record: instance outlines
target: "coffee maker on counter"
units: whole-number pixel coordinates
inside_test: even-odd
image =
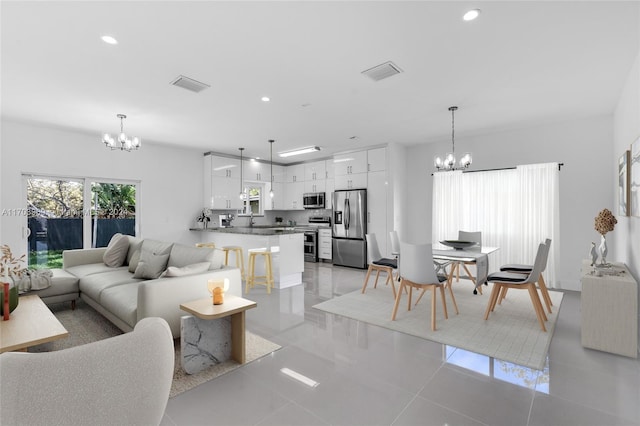
[[[234,219],[234,215],[232,214],[220,214],[219,217],[219,226],[220,228],[224,228],[231,227],[232,225],[232,220]]]

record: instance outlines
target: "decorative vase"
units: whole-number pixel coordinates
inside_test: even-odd
[[[605,235],[603,234],[601,238],[601,243],[600,241],[599,249],[601,260],[601,265],[606,265],[606,258],[608,251]]]
[[[0,316],[2,316],[6,319],[10,319],[8,313],[13,312],[17,308],[19,301],[19,297],[18,288],[12,281],[14,280],[3,278],[3,282],[0,286]],[[3,290],[8,286],[8,312],[5,316],[5,290]]]

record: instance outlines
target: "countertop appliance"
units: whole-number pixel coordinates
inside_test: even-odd
[[[219,227],[224,228],[231,227],[232,225],[231,223],[234,218],[235,217],[231,214],[220,214],[219,217]]]
[[[333,195],[333,218],[332,241],[333,263],[335,265],[349,266],[363,269],[367,267],[367,259],[366,236],[367,230],[366,222],[367,212],[367,198],[365,189],[358,190],[336,190]]]
[[[318,262],[318,228],[322,227],[327,228],[330,226],[330,217],[317,216],[317,217],[312,216],[308,218],[309,224],[306,226],[296,226],[296,228],[304,231],[304,260],[310,262]]]
[[[325,192],[317,192],[313,193],[303,193],[303,209],[325,209]]]

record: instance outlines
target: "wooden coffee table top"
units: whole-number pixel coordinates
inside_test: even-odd
[[[56,340],[68,336],[69,333],[37,295],[20,296],[18,307],[11,313],[9,321],[4,321],[0,320],[0,353],[8,351],[24,350],[31,346]]]
[[[185,311],[199,318],[207,320],[220,318],[238,313],[257,306],[256,302],[232,295],[224,295],[224,303],[219,305],[213,305],[211,297],[205,298],[183,303],[180,305],[180,309]]]

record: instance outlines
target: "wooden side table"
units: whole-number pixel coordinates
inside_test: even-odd
[[[246,360],[245,343],[245,310],[257,307],[257,303],[243,298],[231,295],[225,295],[223,304],[214,306],[210,297],[180,304],[180,308],[194,316],[182,316],[181,321],[181,340],[182,362],[183,369],[189,374],[194,374],[206,368],[223,362],[229,359],[233,359],[242,365]]]
[[[589,260],[583,260],[581,280],[582,284],[581,303],[581,336],[582,346],[634,358],[638,358],[638,329],[637,284],[626,267],[623,263],[614,263],[610,270],[603,270],[602,276],[593,275]]]

